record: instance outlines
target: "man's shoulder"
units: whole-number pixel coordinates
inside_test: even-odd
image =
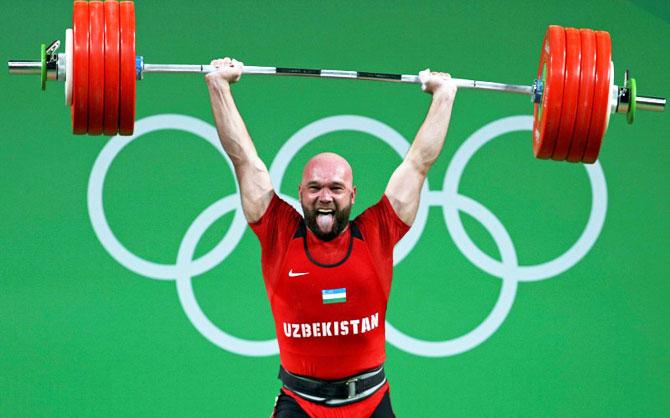
[[[373,222],[383,216],[383,212],[385,211],[385,204],[387,204],[383,201],[388,199],[383,194],[379,201],[363,210],[354,220],[359,226],[365,225],[367,223]]]
[[[302,222],[302,215],[290,204],[286,200],[275,194],[263,215],[255,222],[248,224],[251,228],[261,240],[268,240],[273,241],[277,239],[283,240],[283,237],[290,238]]]
[[[378,231],[383,235],[387,233],[401,236],[405,234],[410,227],[401,220],[392,206],[387,196],[383,194],[378,202],[364,210],[361,214],[356,217],[353,221],[363,230]]]
[[[263,214],[255,224],[260,223],[270,218],[274,218],[273,220],[281,219],[283,218],[295,220],[301,220],[302,216],[297,209],[284,199],[275,193],[272,198],[268,206]]]

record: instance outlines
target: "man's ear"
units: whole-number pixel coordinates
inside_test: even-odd
[[[352,206],[355,203],[355,199],[357,190],[355,184],[352,189]]]
[[[302,184],[299,184],[298,187],[299,203],[303,204],[302,203]]]

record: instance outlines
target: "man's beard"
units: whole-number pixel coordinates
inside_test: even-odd
[[[317,209],[312,210],[308,209],[303,205],[304,218],[307,226],[318,238],[324,241],[330,241],[337,237],[347,227],[352,206],[350,205],[338,210],[336,207],[333,215],[325,215],[328,216],[334,216],[333,225],[330,232],[322,232],[319,227],[317,221],[319,214]]]

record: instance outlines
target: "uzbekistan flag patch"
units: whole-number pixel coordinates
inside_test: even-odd
[[[336,289],[326,289],[322,290],[322,300],[323,304],[342,303],[346,302],[346,288],[340,288]]]

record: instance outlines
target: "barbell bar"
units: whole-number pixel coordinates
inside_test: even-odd
[[[634,122],[636,110],[661,112],[665,109],[666,98],[637,95],[636,81],[625,70],[623,87],[615,86],[611,41],[609,32],[569,28],[553,25],[547,29],[541,51],[537,77],[530,86],[453,78],[458,88],[496,91],[528,95],[534,107],[533,151],[536,158],[592,163],[597,159],[611,113],[625,113],[629,124]],[[133,1],[91,1],[75,0],[73,10],[73,29],[66,29],[65,53],[57,53],[61,41],[55,41],[48,47],[42,44],[40,61],[8,61],[9,74],[40,75],[42,90],[46,88],[47,80],[65,81],[65,104],[71,107],[73,134],[132,135],[135,115],[136,82],[149,73],[192,73],[205,74],[216,70],[212,65],[147,64],[135,51],[135,10]],[[243,74],[313,77],[380,81],[417,84],[421,83],[418,75],[283,67],[243,66]]]

